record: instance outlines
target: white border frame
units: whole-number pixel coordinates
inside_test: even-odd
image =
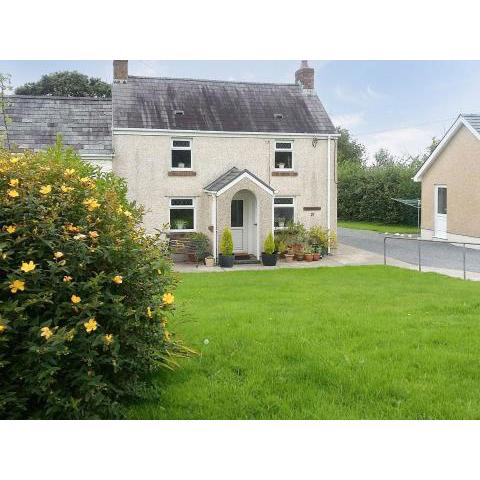
[[[172,200],[192,200],[193,218],[193,229],[175,229],[169,228],[169,233],[189,233],[197,231],[197,216],[196,199],[193,197],[179,196],[175,196],[168,199],[169,216],[169,221],[168,223],[171,227],[171,219],[170,214],[172,209],[189,209],[189,206],[172,206]]]
[[[276,139],[274,142],[274,147],[273,164],[272,168],[274,172],[281,172],[285,171],[290,172],[294,171],[294,147],[293,149],[294,141],[292,140],[282,140]],[[275,162],[276,163],[275,157],[277,152],[291,152],[291,167],[289,168],[276,168]],[[286,149],[287,148],[277,148],[277,143],[290,143],[290,148]]]
[[[193,152],[192,143],[193,139],[191,138],[172,137],[170,147],[171,145],[170,152],[170,163],[169,167],[170,171],[193,171]],[[190,167],[181,168],[172,166],[172,153],[174,150],[179,151],[190,151],[191,156],[190,161]],[[174,141],[188,141],[190,146],[188,147],[174,147]]]
[[[296,201],[295,196],[289,195],[277,195],[279,196],[274,196],[272,201],[273,205],[272,212],[272,218],[273,230],[275,231],[279,231],[283,230],[287,228],[286,226],[282,227],[275,227],[275,219],[274,221],[275,215],[275,209],[277,206],[281,208],[281,207],[292,208],[293,210],[293,220],[295,223],[296,219]],[[275,199],[279,199],[282,198],[288,198],[293,200],[292,204],[275,204]]]

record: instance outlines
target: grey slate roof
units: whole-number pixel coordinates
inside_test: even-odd
[[[217,192],[221,190],[232,182],[237,178],[243,174],[247,173],[273,192],[275,191],[272,187],[260,179],[255,175],[247,169],[240,170],[236,167],[232,167],[232,168],[205,187],[204,186],[204,190],[210,192]]]
[[[114,83],[112,93],[114,109],[114,128],[131,128],[244,132],[322,133],[335,133],[335,129],[319,98],[313,90],[303,90],[299,84],[277,84],[162,78],[153,78],[129,76],[125,83]],[[283,115],[282,119],[274,118],[275,113]],[[184,111],[184,115],[175,115],[178,110]]]
[[[479,134],[480,132],[480,114],[463,114],[461,115]]]
[[[112,154],[112,135],[111,131],[112,117],[112,103],[110,99],[102,99],[79,97],[21,96],[10,96],[8,100],[7,114],[12,121],[8,128],[8,134],[11,145],[15,145],[22,149],[30,149],[35,150],[44,148],[55,143],[57,134],[61,134],[65,145],[73,147],[81,154]]]

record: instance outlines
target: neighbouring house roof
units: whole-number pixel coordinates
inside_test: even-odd
[[[220,176],[204,188],[204,191],[218,194],[223,192],[228,187],[240,180],[241,178],[248,177],[263,188],[267,190],[272,194],[276,192],[274,189],[247,169],[240,170],[236,167],[234,167],[229,170]]]
[[[23,96],[12,96],[8,98],[7,114],[12,121],[8,127],[8,136],[11,145],[23,149],[38,150],[54,144],[58,133],[62,135],[64,144],[72,147],[81,154],[92,155],[112,155],[112,135],[111,131],[112,117],[112,103],[110,99],[100,99],[84,97]]]
[[[413,178],[417,182],[421,181],[424,174],[431,166],[459,129],[463,126],[467,128],[476,138],[480,140],[480,114],[460,114],[457,119],[449,129],[440,142],[422,165]]]
[[[112,93],[114,109],[114,129],[154,129],[235,132],[269,132],[327,134],[335,134],[336,130],[317,95],[313,90],[304,90],[300,84],[278,84],[163,78],[153,78],[129,76],[125,83],[114,83]]]

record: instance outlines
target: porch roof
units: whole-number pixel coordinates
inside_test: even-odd
[[[236,167],[232,167],[232,168],[220,176],[204,188],[204,191],[219,194],[226,190],[237,181],[244,177],[248,177],[263,188],[267,190],[272,195],[276,192],[273,188],[247,169],[240,170]]]

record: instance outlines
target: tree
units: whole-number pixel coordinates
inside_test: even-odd
[[[347,129],[341,127],[337,127],[337,132],[341,135],[338,139],[337,161],[339,165],[350,163],[361,165],[365,164],[365,157],[366,151],[364,145],[353,139],[350,133]]]
[[[380,148],[375,154],[374,156],[375,166],[383,166],[390,165],[394,163],[395,163],[395,157],[385,148]]]
[[[39,81],[27,83],[24,85],[16,88],[15,94],[20,95],[26,95],[45,96],[50,95],[59,96],[82,97],[92,97],[107,98],[111,97],[111,88],[109,84],[98,78],[89,77],[76,71],[63,71],[49,74],[43,75]]]
[[[8,94],[10,90],[11,92],[10,75],[8,74],[4,74],[0,73],[0,140],[0,147],[5,146],[10,149],[10,145],[8,135],[8,125],[12,122],[6,111],[9,105],[8,98]]]

